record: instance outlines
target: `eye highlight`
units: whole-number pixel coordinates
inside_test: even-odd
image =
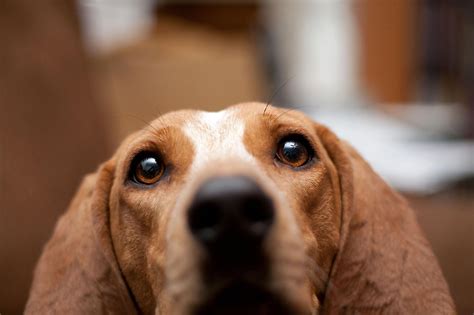
[[[133,159],[131,165],[130,169],[129,178],[136,183],[147,185],[151,185],[157,182],[162,176],[164,172],[164,165],[162,161],[159,156],[155,153],[151,152],[141,152]]]
[[[303,166],[309,162],[312,158],[314,154],[312,149],[307,140],[303,136],[297,135],[290,135],[283,138],[278,144],[276,153],[276,157],[280,162],[290,166],[296,168]]]

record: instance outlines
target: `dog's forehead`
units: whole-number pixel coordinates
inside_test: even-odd
[[[195,150],[194,167],[198,167],[206,162],[213,160],[236,158],[242,159],[248,162],[254,162],[252,155],[247,150],[244,144],[244,134],[246,126],[246,121],[235,108],[231,108],[217,112],[197,112],[184,124],[183,129],[184,133],[192,142]]]

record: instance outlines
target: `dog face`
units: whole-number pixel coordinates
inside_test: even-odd
[[[133,135],[121,146],[116,156],[115,177],[110,196],[111,234],[119,265],[139,305],[150,314],[156,307],[164,313],[186,314],[195,312],[236,314],[266,312],[273,313],[310,314],[318,307],[339,242],[340,210],[335,195],[338,189],[334,169],[317,134],[315,125],[303,115],[257,104],[239,105],[217,113],[189,111],[171,113],[156,120],[147,128]]]
[[[254,103],[237,105],[218,113],[190,111],[174,112],[161,117],[142,130],[128,137],[110,160],[100,166],[97,172],[86,177],[68,209],[58,222],[52,237],[44,249],[37,267],[25,314],[93,314],[106,312],[116,314],[171,314],[186,315],[217,314],[323,314],[346,313],[453,314],[454,308],[449,290],[434,256],[417,223],[413,212],[402,197],[392,190],[349,145],[341,141],[325,127],[315,123],[300,113]]]

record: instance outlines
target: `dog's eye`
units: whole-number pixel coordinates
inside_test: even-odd
[[[292,167],[296,168],[304,165],[310,161],[312,157],[312,150],[310,146],[306,140],[301,136],[296,135],[292,135],[282,139],[279,143],[277,150],[276,155],[279,161]]]
[[[161,160],[157,154],[149,152],[142,152],[135,157],[132,162],[130,172],[130,178],[135,182],[147,185],[151,185],[155,183],[160,179],[163,174],[164,170],[164,166]]]

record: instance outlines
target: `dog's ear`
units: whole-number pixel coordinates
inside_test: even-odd
[[[414,213],[403,198],[386,184],[371,168],[351,146],[341,141],[324,126],[316,125],[317,132],[337,170],[341,196],[341,221],[339,250],[333,263],[322,309],[324,313],[364,313],[423,314],[455,314],[454,306],[449,290],[435,257],[417,222]]]
[[[99,168],[98,172],[85,178],[68,209],[58,222],[52,237],[45,247],[35,271],[34,279],[25,313],[30,314],[56,313],[63,314],[93,314],[100,313],[135,314],[134,305],[120,271],[114,254],[109,227],[109,202],[111,187],[114,175],[115,162],[111,160]]]

